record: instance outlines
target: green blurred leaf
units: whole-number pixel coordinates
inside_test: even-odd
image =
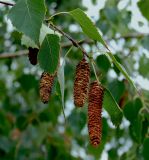
[[[143,107],[142,102],[139,98],[137,98],[133,101],[131,101],[127,103],[124,107],[123,111],[125,116],[130,122],[134,122],[136,119],[138,115],[140,109]]]
[[[22,76],[18,78],[18,82],[20,83],[22,88],[27,92],[33,88],[35,88],[35,90],[38,86],[38,82],[35,77],[34,75],[22,75]]]
[[[146,78],[149,78],[149,72],[147,68],[148,68],[149,64],[149,58],[148,58],[144,55],[142,55],[139,61],[139,70],[138,70],[141,75]],[[148,42],[148,44],[149,44],[149,43]]]
[[[60,53],[60,49],[59,38],[57,35],[51,34],[47,34],[42,44],[38,54],[38,60],[40,65],[43,70],[50,73],[50,74],[54,74],[56,71],[58,66]]]
[[[97,65],[100,69],[106,73],[106,71],[107,73],[111,65],[108,59],[105,55],[99,55],[96,60],[97,64]]]
[[[86,118],[86,113],[82,112],[79,110],[74,109],[71,114],[68,118],[68,122],[73,132],[73,134],[77,136],[77,134],[79,134],[83,128],[85,126],[87,117]]]
[[[107,7],[109,8],[105,8],[104,13],[105,11],[106,18],[115,25],[119,24],[118,23],[118,16],[117,16],[119,13],[118,9],[116,8],[118,7],[109,7],[111,8]]]
[[[130,134],[134,140],[138,143],[139,143],[144,139],[144,135],[146,131],[146,126],[144,122],[145,122],[143,116],[142,117],[139,113],[140,109],[143,107],[142,100],[141,102],[140,98],[137,98],[133,101],[131,101],[127,103],[124,107],[123,111],[125,116],[130,122]]]
[[[3,111],[0,110],[0,134],[8,135],[11,128],[11,126],[6,115]]]
[[[76,9],[68,13],[80,24],[80,25],[84,33],[90,38],[96,41],[98,41],[104,45],[105,45],[105,43],[102,37],[95,26],[91,20],[82,10],[78,8],[79,9]]]
[[[146,37],[143,37],[142,41],[141,39],[142,44],[145,49],[149,50],[149,44],[148,46],[149,42],[149,36],[144,36]]]
[[[149,147],[149,138],[146,138],[143,145],[143,154],[144,160],[149,160],[149,149],[148,151]]]
[[[121,97],[124,93],[125,89],[125,86],[123,81],[120,81],[115,79],[115,80],[110,83],[109,86],[110,87],[108,87],[112,94],[117,103],[119,103],[119,101]]]
[[[8,15],[8,19],[9,17],[12,23],[18,30],[18,31],[22,32],[26,35],[30,37],[35,43],[38,43],[39,41],[40,27],[41,29],[42,21],[44,20],[45,12],[46,11],[45,8],[44,0],[35,0],[37,1],[31,0],[19,0],[10,11]]]
[[[139,116],[135,118],[133,122],[132,121],[129,127],[130,131],[129,129],[130,132],[131,137],[132,135],[133,140],[137,142],[137,143],[141,143],[142,135],[142,118],[143,117]]]
[[[149,5],[149,1],[147,0],[140,0],[138,3],[138,7],[139,7],[142,14],[145,18],[149,20],[149,9],[148,11]]]
[[[4,98],[7,90],[5,84],[1,79],[0,81],[0,97],[1,101],[3,97]]]
[[[28,117],[25,115],[20,115],[19,117],[18,115],[16,122],[16,126],[21,130],[25,130],[28,124]]]
[[[0,150],[3,150],[5,152],[8,154],[12,148],[12,143],[9,138],[4,136],[0,136],[0,143],[1,141],[0,146]],[[1,151],[0,152],[0,156],[1,155]]]
[[[114,99],[109,90],[107,89],[105,89],[104,94],[103,102],[103,106],[110,116],[111,120],[113,123],[113,124],[117,126],[120,125],[122,119],[123,113],[122,115],[122,111],[115,100]]]

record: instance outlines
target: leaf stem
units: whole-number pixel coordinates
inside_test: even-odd
[[[45,21],[49,21],[54,17],[58,15],[64,14],[68,14],[68,12],[60,12],[56,13],[52,15],[47,19],[45,19]]]
[[[94,61],[92,59],[91,62],[93,69],[96,79],[100,85],[100,82],[98,78],[94,64]]]

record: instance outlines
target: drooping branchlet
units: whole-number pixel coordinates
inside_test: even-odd
[[[50,98],[51,93],[54,80],[55,76],[56,75],[50,75],[49,73],[45,72],[43,72],[41,76],[40,83],[40,97],[42,102],[44,103],[48,103],[48,102]]]
[[[90,69],[90,67],[87,61],[83,58],[79,63],[76,68],[76,71],[74,85],[74,104],[79,107],[82,107],[84,104],[87,97],[89,85]]]
[[[35,48],[33,48],[29,47],[28,49],[29,53],[28,54],[29,60],[32,65],[36,65],[37,63],[37,57],[39,49]]]
[[[94,82],[90,84],[89,95],[88,113],[88,128],[90,140],[91,144],[96,147],[96,146],[100,144],[101,140],[102,132],[102,120],[101,118],[102,104],[104,92],[104,88],[96,81],[94,81]]]

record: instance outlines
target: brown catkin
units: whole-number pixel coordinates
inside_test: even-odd
[[[43,72],[41,76],[40,83],[40,97],[42,102],[44,103],[48,103],[52,89],[53,84],[55,75],[50,75],[49,73],[45,72]]]
[[[32,65],[36,65],[37,63],[37,57],[39,49],[35,48],[33,48],[29,47],[28,49],[29,53],[28,54],[29,60]]]
[[[90,84],[89,95],[88,113],[88,128],[90,140],[91,144],[95,147],[100,144],[101,140],[102,132],[102,120],[101,118],[102,104],[104,92],[104,88],[96,81],[94,81],[94,82]]]
[[[82,107],[84,104],[87,97],[89,85],[90,71],[90,67],[87,61],[83,58],[79,63],[76,68],[76,72],[74,84],[74,104],[78,107]]]

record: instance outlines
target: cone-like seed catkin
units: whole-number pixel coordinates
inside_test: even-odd
[[[88,62],[84,59],[82,59],[79,63],[76,68],[76,72],[74,84],[74,104],[78,107],[82,107],[84,104],[87,97],[89,85],[90,69]]]
[[[102,132],[102,120],[101,118],[102,104],[104,92],[104,88],[96,81],[94,81],[94,82],[90,84],[89,95],[88,113],[88,128],[90,140],[91,144],[95,147],[100,144],[101,140]]]
[[[55,75],[54,77],[54,75],[50,75],[49,73],[43,72],[41,76],[40,83],[40,97],[42,102],[44,103],[48,103],[52,89],[53,84],[54,80]]]
[[[28,55],[30,63],[33,65],[36,65],[37,63],[37,59],[38,51],[40,51],[36,48],[32,48],[30,47],[28,48],[29,52]]]

